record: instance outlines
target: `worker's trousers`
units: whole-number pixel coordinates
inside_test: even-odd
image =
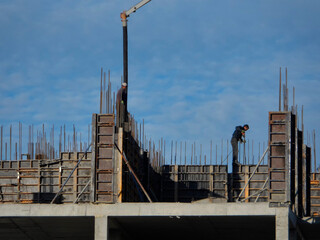
[[[232,138],[231,141],[232,148],[233,154],[233,163],[238,163],[238,140],[236,138]]]

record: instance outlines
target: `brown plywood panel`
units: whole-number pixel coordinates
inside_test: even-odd
[[[271,180],[285,180],[285,173],[283,172],[271,172]]]
[[[285,188],[285,182],[271,182],[271,189],[274,190],[284,190]]]
[[[113,202],[113,198],[111,194],[110,195],[106,195],[98,194],[97,197],[97,201],[100,202]]]
[[[273,132],[286,132],[286,125],[282,124],[271,124],[270,127],[270,131]]]
[[[114,115],[100,115],[102,114],[96,116],[98,116],[98,122],[101,123],[99,122],[108,123],[114,123]]]
[[[98,136],[98,143],[101,144],[113,144],[113,137],[111,136],[105,136],[102,135]]]
[[[38,178],[20,178],[20,183],[23,184],[38,184],[39,180]]]
[[[111,174],[99,173],[97,175],[97,181],[107,181],[111,182],[112,180],[112,174],[110,173]]]
[[[112,169],[112,160],[110,159],[111,160],[103,159],[99,159],[98,162],[97,167],[99,170],[104,169]]]
[[[78,176],[91,176],[91,169],[78,169]]]
[[[285,159],[284,157],[282,158],[271,158],[270,161],[270,167],[273,168],[285,168]]]
[[[68,152],[65,152],[61,153],[61,158],[64,159],[71,159],[69,157],[69,153]]]
[[[114,128],[113,126],[98,126],[98,133],[101,134],[112,136],[113,136]]]
[[[273,203],[274,201],[279,202],[284,202],[286,198],[285,199],[285,194],[283,193],[270,193],[270,199]]]
[[[270,134],[270,140],[272,143],[275,142],[285,142],[286,140],[286,135],[284,134]]]
[[[26,192],[30,193],[34,192],[38,192],[38,186],[31,186],[21,185],[20,187],[20,191],[22,192]]]
[[[101,158],[108,158],[112,159],[113,155],[113,153],[112,148],[104,148],[100,147],[98,150],[98,157]]]
[[[4,176],[5,177],[9,176],[16,177],[17,175],[17,171],[13,169],[11,170],[0,170],[0,176]]]
[[[271,156],[285,156],[285,145],[277,145],[273,146],[270,146],[271,150],[270,148]]]
[[[284,113],[270,113],[270,119],[274,121],[285,120],[286,118],[286,114]]]
[[[100,191],[104,191],[111,192],[112,190],[112,183],[99,183],[98,181],[97,186],[97,190]]]

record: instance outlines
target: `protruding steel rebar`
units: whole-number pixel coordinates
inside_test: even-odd
[[[279,111],[281,111],[281,97],[282,99],[281,92],[281,68],[280,66],[280,70],[279,85]]]
[[[0,153],[0,159],[2,162],[3,158],[3,127],[1,124],[1,132],[0,136],[1,134],[1,139],[0,143],[1,147],[0,148],[1,148]]]
[[[182,165],[182,143],[180,140],[180,165]]]
[[[223,139],[221,139],[221,166],[223,163]]]
[[[288,87],[287,72],[287,66],[286,68],[286,73],[285,71],[286,75],[286,107],[285,111],[288,111]]]
[[[212,165],[212,146],[213,144],[211,139],[210,144],[210,165]]]
[[[317,171],[316,160],[316,143],[315,130],[313,130],[313,146],[314,150],[313,148],[314,152],[314,173],[318,172]],[[314,180],[316,180],[315,178]]]
[[[304,120],[303,122],[304,118],[303,120],[304,111],[303,113],[304,105],[302,105],[301,110],[301,123],[302,133],[304,136]]]
[[[11,161],[12,159],[12,125],[10,125],[10,132],[9,147],[9,154],[10,152],[9,157]],[[20,133],[19,131],[19,143],[20,141],[20,137],[21,139]],[[19,128],[20,126],[20,121],[19,123]]]
[[[218,165],[218,159],[217,161],[218,157],[218,152],[217,148],[218,150],[217,145],[216,143],[216,165]]]
[[[101,76],[100,91],[100,114],[102,114],[102,106],[103,92],[102,88],[103,74],[103,68],[101,68]]]

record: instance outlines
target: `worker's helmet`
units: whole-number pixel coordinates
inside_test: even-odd
[[[127,85],[128,84],[124,82],[123,84],[122,82],[122,86],[126,87]]]
[[[242,127],[247,127],[247,129],[249,129],[249,125],[247,124],[246,124]]]

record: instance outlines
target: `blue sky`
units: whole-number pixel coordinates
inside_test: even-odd
[[[129,110],[139,122],[144,119],[147,136],[157,141],[162,137],[168,141],[188,141],[190,153],[191,143],[203,144],[203,150],[208,155],[208,147],[211,139],[216,145],[229,140],[236,125],[249,124],[248,139],[254,140],[256,158],[258,142],[267,142],[268,120],[268,111],[276,111],[278,107],[278,90],[279,68],[288,68],[289,101],[292,105],[292,89],[294,85],[299,114],[303,104],[305,130],[309,132],[316,130],[317,150],[319,158],[320,95],[320,23],[319,18],[320,4],[318,0],[300,1],[296,0],[272,1],[238,1],[234,0],[214,1],[207,0],[191,1],[154,0],[130,16],[128,24],[129,46]],[[100,68],[111,71],[111,80],[115,90],[119,86],[122,73],[122,27],[119,14],[140,1],[131,0],[54,1],[40,0],[1,0],[0,5],[0,123],[7,131],[10,124],[16,125],[20,120],[26,129],[29,123],[39,127],[42,123],[59,126],[65,123],[71,132],[73,123],[86,136],[92,113],[99,111]]]

